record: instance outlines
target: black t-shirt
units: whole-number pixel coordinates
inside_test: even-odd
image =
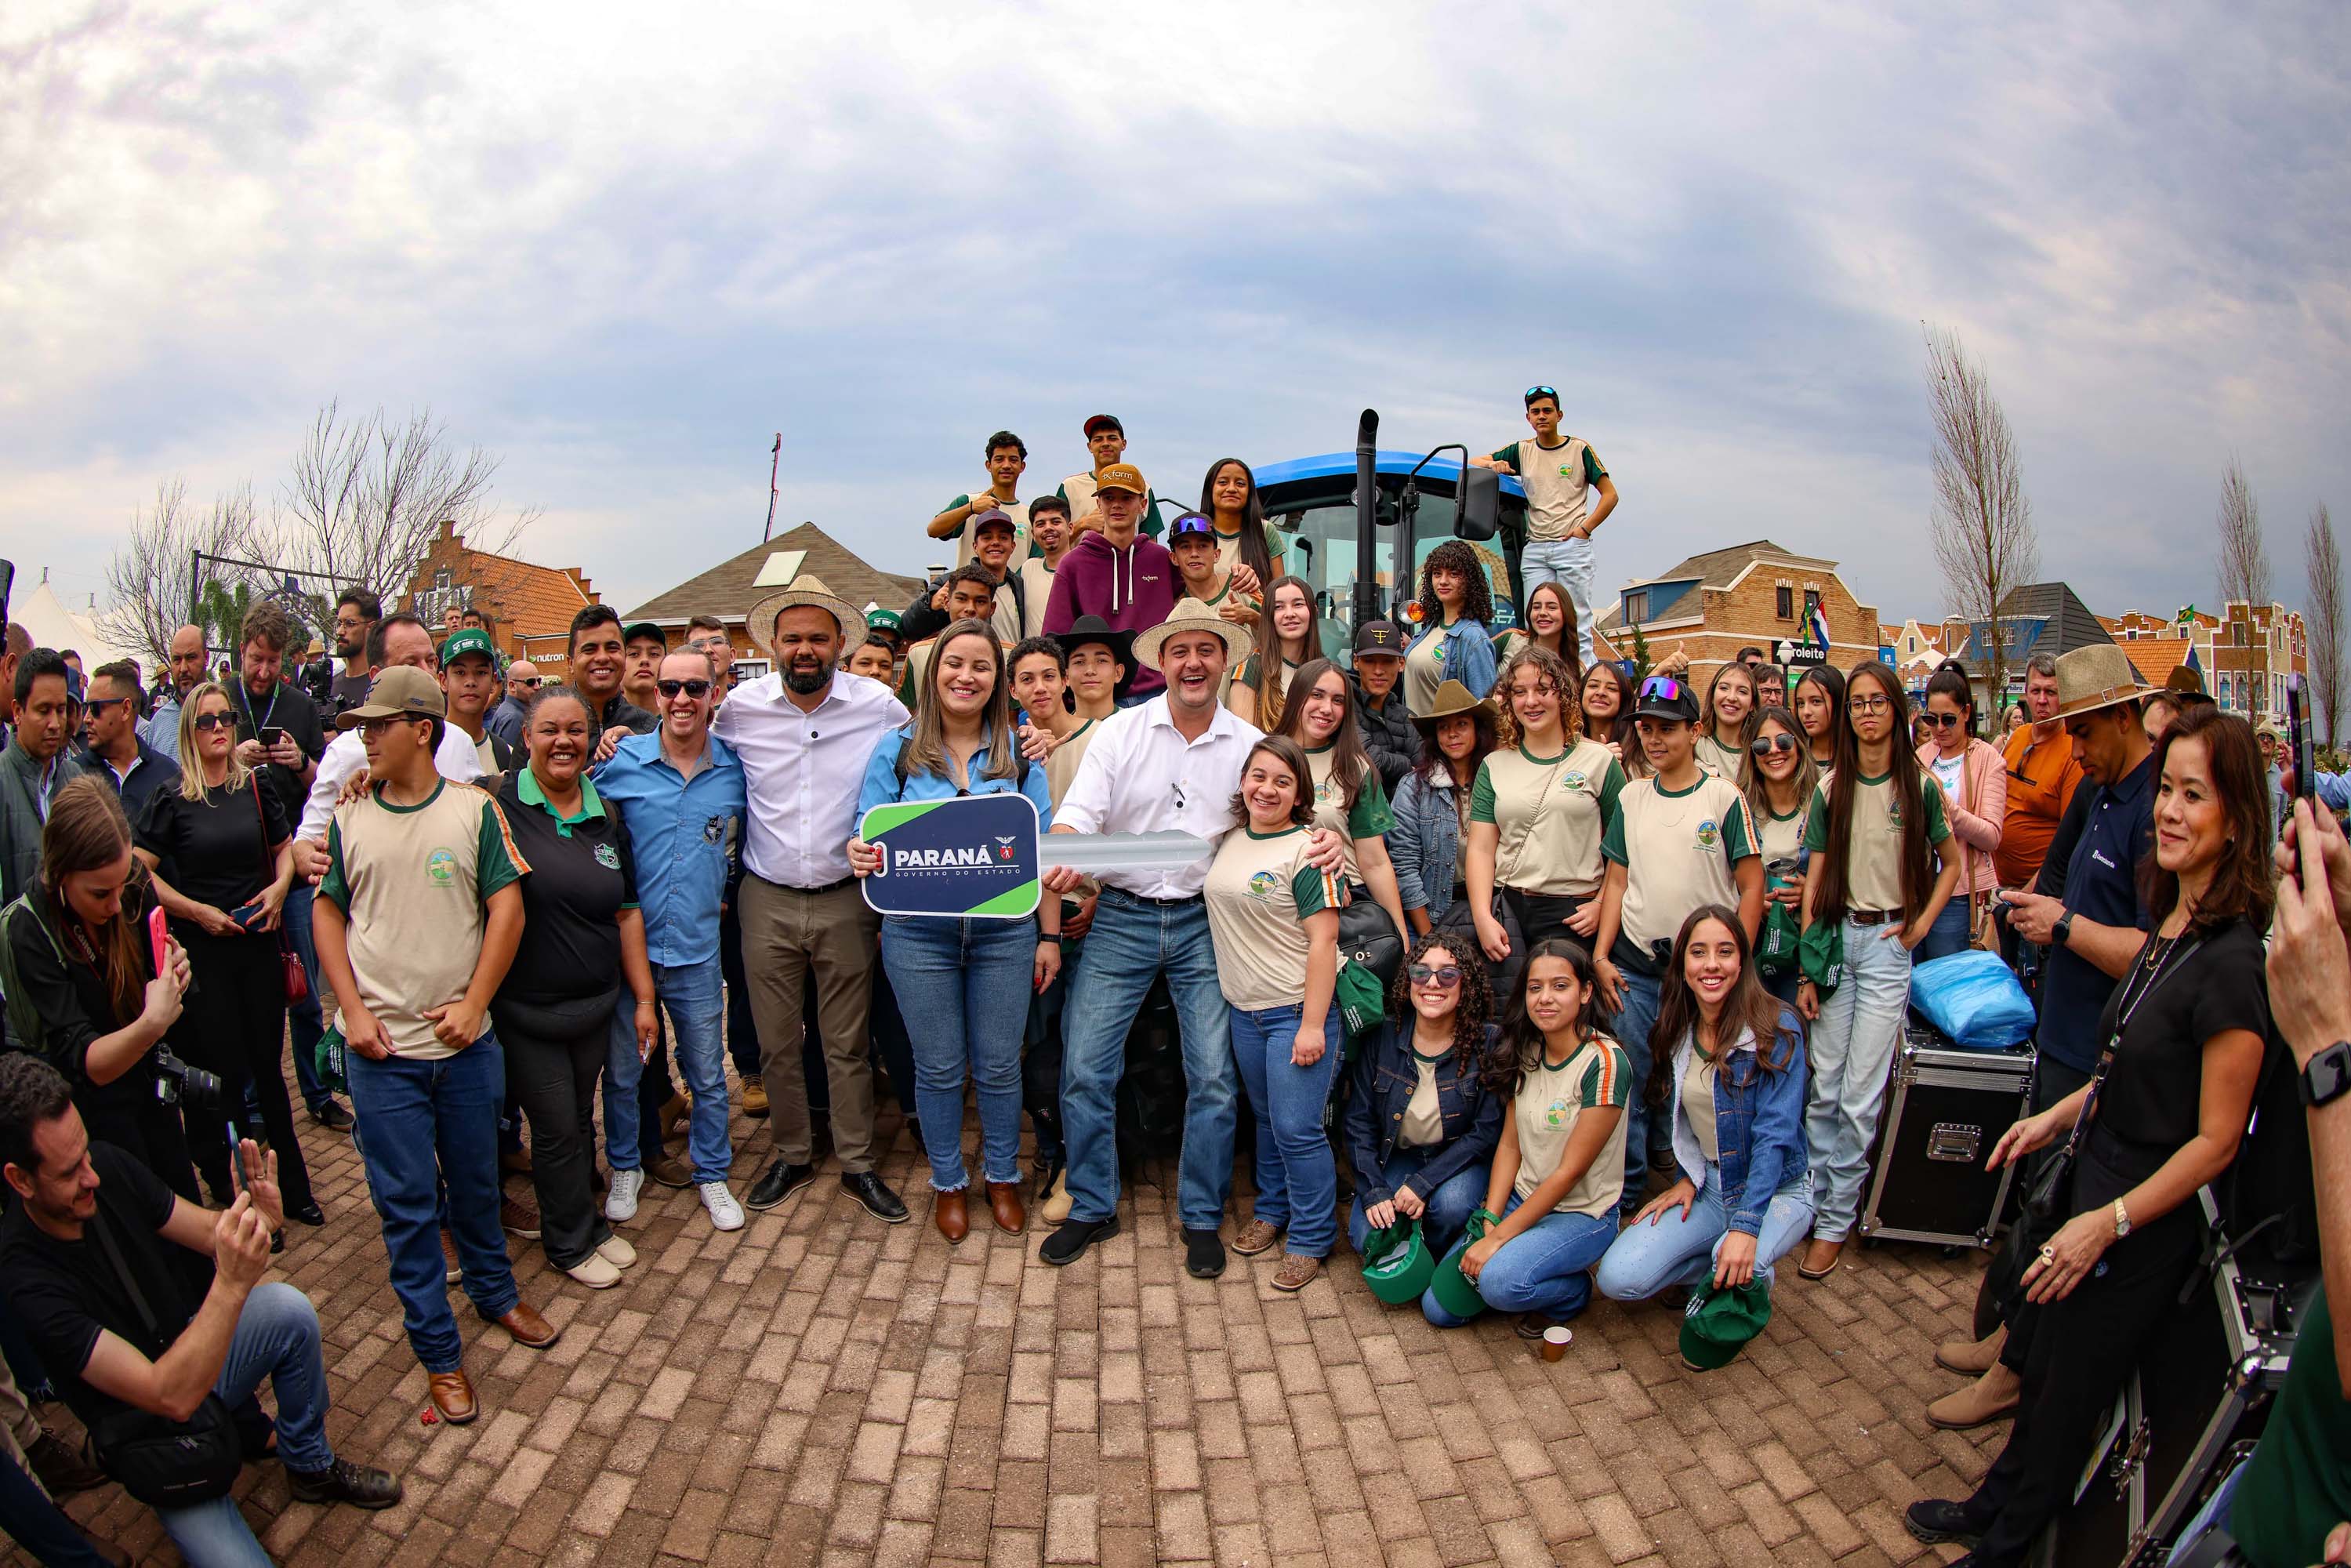
[[[231,699],[237,722],[237,740],[258,739],[261,727],[287,729],[306,757],[314,762],[323,755],[327,738],[319,709],[308,693],[282,681],[272,694],[257,698],[239,680],[234,684]],[[269,789],[277,795],[284,819],[298,822],[308,793],[298,771],[265,763],[261,770]]]
[[[2265,1038],[2270,1026],[2262,935],[2248,923],[2238,919],[2206,936],[2192,952],[2175,957],[2132,1012],[2101,1094],[2097,1114],[2083,1144],[2073,1207],[2077,1213],[2110,1205],[2165,1165],[2199,1129],[2204,1046],[2221,1032],[2241,1029]],[[2125,995],[2141,989],[2137,969],[2116,987],[2100,1026],[2101,1046],[2113,1031]]]
[[[528,770],[520,768],[501,777],[494,792],[529,872],[521,880],[526,925],[516,955],[501,988],[501,995],[524,1004],[580,1000],[601,987],[611,996],[622,979],[618,914],[637,903],[632,847],[618,810],[600,805],[598,813],[560,824],[542,801],[523,800],[522,786]]]
[[[177,787],[154,792],[134,830],[136,845],[158,857],[158,874],[180,894],[229,913],[256,897],[275,875],[272,850],[291,836],[277,794],[265,784],[257,791],[250,781],[240,789],[209,789],[203,802],[189,801]]]
[[[336,673],[329,684],[329,695],[325,707],[327,716],[335,716],[365,704],[372,676],[364,674]]]
[[[98,1214],[79,1240],[62,1240],[37,1228],[19,1203],[0,1224],[0,1271],[8,1281],[9,1304],[68,1405],[87,1427],[128,1406],[89,1386],[80,1378],[102,1331],[110,1331],[154,1361],[185,1328],[200,1305],[173,1256],[182,1250],[158,1233],[173,1210],[174,1194],[125,1150],[94,1141],[89,1155],[99,1176]],[[95,1225],[107,1225],[127,1268],[155,1317],[161,1333],[150,1332],[94,1233]]]
[[[94,1040],[124,1028],[143,1006],[145,984],[154,976],[144,922],[155,901],[152,884],[143,873],[134,873],[122,888],[124,913],[137,932],[140,953],[129,1013],[119,1008],[101,966],[104,956],[88,946],[77,924],[45,893],[35,890],[5,923],[22,999],[37,1018],[38,1027],[25,1043],[66,1075],[78,1104],[120,1105],[154,1096],[152,1053],[141,1057],[128,1071],[103,1086],[90,1082],[86,1073],[87,1052]]]

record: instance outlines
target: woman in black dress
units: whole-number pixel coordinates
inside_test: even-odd
[[[200,1200],[179,1108],[162,1097],[153,1052],[181,1016],[191,969],[184,950],[168,938],[165,971],[157,974],[147,921],[155,898],[147,869],[133,857],[131,833],[112,788],[99,779],[85,776],[57,789],[43,828],[40,882],[1,917],[9,1020],[21,1042],[65,1074],[90,1138],[123,1147],[183,1198]]]
[[[242,1107],[248,1080],[256,1092],[268,1143],[277,1152],[285,1214],[309,1226],[323,1226],[325,1218],[312,1196],[285,1082],[287,995],[278,918],[293,876],[290,832],[276,790],[235,758],[235,709],[227,692],[208,684],[191,691],[181,716],[181,780],[152,794],[136,828],[135,852],[152,875],[156,895],[188,955],[195,982],[175,1036],[189,1061],[222,1076],[233,1107]],[[233,1200],[225,1118],[188,1118],[188,1141],[207,1186],[224,1207]]]
[[[2022,1564],[2032,1542],[2064,1505],[2091,1450],[2095,1427],[2197,1261],[2203,1233],[2192,1197],[2231,1166],[2246,1127],[2269,1025],[2262,939],[2273,904],[2264,773],[2253,734],[2244,720],[2201,704],[2185,713],[2158,746],[2153,862],[2140,869],[2152,932],[2109,1002],[2100,1030],[2106,1046],[2092,1084],[2005,1133],[1990,1158],[1995,1167],[2053,1145],[2083,1123],[2064,1222],[2023,1271],[2027,1305],[2011,1330],[2023,1343],[2022,1402],[2008,1443],[1971,1498],[1914,1503],[1906,1521],[1920,1541],[1971,1542],[1977,1566]]]

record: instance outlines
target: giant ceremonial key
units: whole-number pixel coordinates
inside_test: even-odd
[[[1017,919],[1032,915],[1040,901],[1040,876],[1044,866],[1071,866],[1081,871],[1163,869],[1191,864],[1210,854],[1213,845],[1197,835],[1174,831],[1081,835],[1041,833],[1035,807],[1025,796],[1009,792],[928,801],[883,804],[866,812],[858,835],[881,852],[880,868],[862,881],[863,894],[870,906],[884,915]]]

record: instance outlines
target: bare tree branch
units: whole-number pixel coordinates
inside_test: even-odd
[[[2219,536],[2218,570],[2224,612],[2227,602],[2241,601],[2255,609],[2271,603],[2273,590],[2271,565],[2264,548],[2258,501],[2240,462],[2232,455],[2224,472],[2220,501],[2216,521]]]
[[[2309,681],[2314,714],[2322,719],[2328,746],[2337,744],[2338,722],[2344,704],[2346,649],[2346,604],[2342,558],[2327,507],[2322,502],[2314,507],[2307,529],[2304,552],[2308,589],[2308,618],[2307,622]]]
[[[106,570],[108,609],[96,618],[100,630],[116,643],[139,650],[160,668],[167,662],[171,639],[177,628],[187,623],[206,581],[216,580],[228,587],[251,577],[239,568],[207,567],[200,578],[193,568],[193,552],[251,558],[256,528],[253,494],[248,484],[215,498],[208,513],[194,511],[188,501],[184,481],[176,476],[160,482],[153,508],[134,517],[126,544],[110,557]]]
[[[2034,579],[2039,568],[2037,535],[2022,484],[2013,433],[1980,361],[1970,357],[1957,334],[1929,327],[1925,333],[1928,387],[1936,440],[1932,461],[1936,493],[1930,528],[1952,614],[1989,629],[1981,652],[1988,687],[1995,703],[2004,689],[2011,636],[2001,613],[2011,591]]]

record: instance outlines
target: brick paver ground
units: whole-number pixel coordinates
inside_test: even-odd
[[[591,1292],[554,1273],[538,1245],[509,1239],[524,1294],[566,1333],[544,1354],[514,1346],[456,1302],[484,1413],[468,1427],[422,1425],[426,1381],[408,1351],[352,1145],[305,1122],[304,1146],[329,1228],[294,1230],[283,1273],[312,1296],[324,1324],[338,1450],[404,1475],[406,1500],[385,1513],[293,1505],[277,1470],[248,1466],[239,1490],[247,1519],[281,1562],[358,1568],[381,1563],[1197,1563],[1330,1565],[1641,1564],[1643,1568],[1942,1562],[1899,1524],[1907,1501],[1962,1490],[1990,1463],[2006,1424],[1966,1436],[1933,1431],[1921,1407],[1958,1383],[1929,1360],[1936,1338],[1964,1329],[1979,1263],[1911,1247],[1861,1252],[1827,1285],[1782,1273],[1770,1327],[1731,1367],[1701,1377],[1679,1365],[1672,1307],[1598,1305],[1580,1319],[1565,1361],[1548,1365],[1500,1320],[1443,1333],[1370,1296],[1347,1253],[1299,1296],[1268,1286],[1275,1252],[1207,1284],[1184,1276],[1168,1170],[1129,1193],[1123,1234],[1065,1270],[1035,1260],[1040,1231],[999,1236],[977,1211],[970,1239],[950,1249],[931,1228],[921,1155],[888,1111],[884,1173],[914,1209],[909,1224],[881,1226],[824,1178],[732,1236],[713,1232],[693,1194],[652,1186],[629,1235],[642,1257],[620,1288]],[[151,1513],[111,1488],[72,1500],[74,1515],[155,1563],[179,1561]],[[737,1192],[766,1162],[765,1131],[736,1117]]]

